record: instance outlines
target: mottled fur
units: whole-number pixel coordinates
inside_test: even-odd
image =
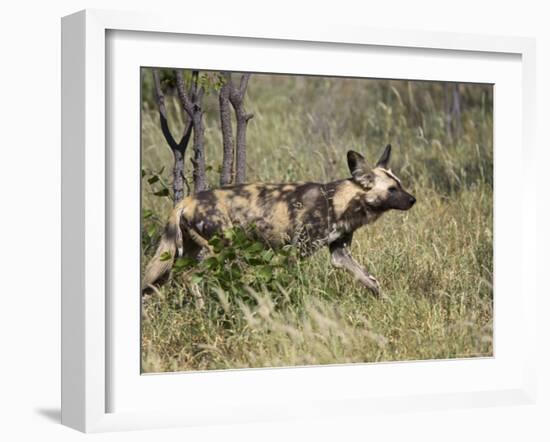
[[[310,255],[323,246],[329,246],[333,265],[347,269],[368,288],[378,294],[379,290],[377,280],[352,258],[349,249],[353,232],[362,226],[374,222],[388,209],[408,210],[416,200],[403,189],[400,181],[387,167],[392,147],[388,145],[376,166],[371,169],[361,155],[352,151],[348,152],[347,158],[352,178],[322,184],[313,182],[278,184],[244,184],[203,191],[184,199],[174,208],[156,253],[147,267],[143,282],[144,291],[167,278],[175,257],[184,255],[200,258],[211,252],[208,243],[212,236],[234,226],[246,228],[254,226],[253,232],[270,247],[276,248],[288,244],[296,244],[302,256]]]

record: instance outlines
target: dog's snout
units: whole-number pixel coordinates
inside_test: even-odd
[[[416,201],[415,197],[411,196],[410,197],[409,202],[412,207],[414,205]]]

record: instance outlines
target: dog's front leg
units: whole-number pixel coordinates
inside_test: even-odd
[[[378,295],[380,291],[378,281],[362,266],[352,257],[348,247],[350,246],[352,238],[352,234],[347,234],[337,240],[329,244],[329,248],[331,253],[331,263],[337,268],[343,268],[352,273],[357,280],[375,294]]]

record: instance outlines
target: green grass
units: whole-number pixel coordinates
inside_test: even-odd
[[[492,355],[492,255],[492,90],[484,85],[461,85],[462,127],[461,133],[447,133],[444,108],[444,87],[441,83],[310,78],[252,75],[246,100],[247,109],[255,114],[248,128],[248,174],[250,181],[280,182],[298,180],[327,181],[349,176],[344,155],[349,148],[363,152],[369,161],[375,161],[388,141],[394,146],[392,168],[418,200],[410,212],[388,212],[377,223],[359,230],[354,237],[351,253],[379,279],[385,299],[376,299],[345,272],[332,268],[326,249],[308,259],[295,262],[268,283],[238,293],[216,289],[216,280],[191,285],[185,271],[160,289],[159,293],[144,299],[142,323],[142,367],[147,372],[471,357]],[[171,154],[159,129],[157,112],[146,94],[142,112],[142,155],[145,174],[142,189],[143,220],[142,261],[148,263],[172,205],[170,198],[153,195],[164,183],[170,188]],[[215,93],[205,97],[206,149],[211,187],[217,184],[221,159],[221,140]],[[167,98],[174,132],[181,132],[182,120],[172,96]],[[150,185],[146,179],[156,172],[162,179]]]

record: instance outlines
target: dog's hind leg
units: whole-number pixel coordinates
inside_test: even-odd
[[[358,281],[378,296],[380,292],[378,281],[362,266],[353,258],[348,248],[351,243],[353,234],[347,234],[329,244],[329,248],[331,253],[331,263],[337,268],[343,268],[350,272]]]
[[[209,243],[208,239],[201,235],[198,230],[191,226],[185,217],[181,217],[180,222],[180,227],[183,233],[183,241],[185,244],[184,248],[188,251],[188,256],[201,260],[214,253],[212,247]]]

